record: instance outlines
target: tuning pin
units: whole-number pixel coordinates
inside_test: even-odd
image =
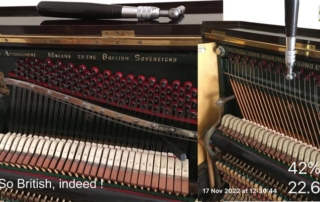
[[[85,80],[86,79],[90,79],[91,75],[90,71],[86,70],[84,73]]]
[[[164,110],[165,115],[169,116],[170,114],[171,116],[171,111],[170,107],[165,107],[165,112]]]
[[[99,83],[102,83],[104,81],[104,77],[103,74],[98,74],[97,79]]]
[[[101,93],[103,89],[103,87],[102,83],[99,83],[96,88],[97,90],[97,92]]]
[[[114,85],[116,81],[116,80],[115,76],[110,76],[110,80],[109,78],[110,82],[110,85]]]
[[[141,107],[143,111],[146,111],[148,108],[148,104],[145,102],[143,102],[142,105],[142,107]]]
[[[150,110],[151,111],[154,105],[153,101],[151,100],[149,100],[148,103],[148,110]]]
[[[130,104],[130,108],[133,109],[136,107],[136,103],[135,102],[131,102]]]
[[[179,98],[177,104],[178,102],[178,107],[181,108],[183,107],[184,103],[184,102],[183,98]]]
[[[159,104],[160,98],[158,94],[156,94],[153,99],[154,103],[155,104]]]
[[[124,78],[123,77],[120,81],[120,84],[121,88],[125,88],[126,86],[127,80]]]
[[[276,65],[274,71],[275,74],[281,74],[282,71],[284,67],[285,66],[281,63],[280,63]]]
[[[119,104],[119,106],[125,106],[125,100],[124,99],[120,99]]]
[[[304,75],[303,79],[308,82],[309,82],[311,78],[314,74],[314,73],[315,72],[312,71],[308,72],[308,73]]]
[[[172,96],[173,100],[173,101],[177,101],[177,100],[179,96],[179,95],[178,91],[174,91]]]
[[[185,93],[185,88],[184,87],[180,87],[178,88],[179,96],[182,97],[183,97]]]
[[[130,103],[130,96],[127,96],[125,99],[126,106],[127,105],[131,104]]]
[[[96,78],[92,78],[90,82],[90,86],[93,87],[97,85],[98,81],[98,79]]]
[[[110,85],[109,82],[110,81],[104,81],[103,86],[104,89],[108,89]]]
[[[163,78],[160,82],[160,85],[162,89],[166,89],[165,88],[168,84],[168,80],[164,79]]]
[[[166,89],[166,93],[167,95],[171,95],[171,94],[173,90],[172,86],[167,86]]]
[[[154,114],[158,114],[159,110],[159,106],[158,105],[154,105],[153,108],[153,112]]]
[[[148,80],[150,86],[153,87],[153,86],[156,82],[156,78],[152,77],[151,76]]]
[[[192,88],[191,91],[192,98],[197,98],[198,92],[199,91],[195,88]]]
[[[134,80],[134,75],[130,74],[128,75],[127,76],[127,82],[130,83]]]
[[[114,102],[116,102],[116,103],[120,101],[120,96],[117,92],[114,96]]]
[[[144,82],[142,86],[143,86],[143,91],[146,92],[148,91],[149,86],[148,82]]]
[[[79,68],[78,68],[80,73],[84,73],[86,70],[86,66],[84,65],[80,65]]]
[[[113,88],[110,88],[109,90],[109,94],[110,96],[114,94],[114,92],[115,92]]]
[[[45,58],[45,63],[48,65],[52,64],[52,63],[51,59],[47,58],[46,60]]]
[[[104,77],[104,81],[105,80],[109,79],[111,75],[111,71],[107,70],[106,69],[103,73]]]
[[[132,82],[132,89],[135,90],[137,89],[138,85],[138,81],[134,80]]]
[[[118,82],[116,82],[114,86],[115,91],[118,92],[120,91],[120,83]]]
[[[251,59],[247,56],[243,57],[241,60],[241,64],[245,65],[249,64],[249,59]]]
[[[105,100],[107,100],[109,96],[109,93],[106,89],[102,94],[102,98]]]
[[[140,87],[139,86],[137,93],[138,91],[138,96],[142,96],[143,92],[143,89]]]
[[[120,93],[120,97],[123,98],[124,98],[126,94],[125,90],[121,90]]]
[[[135,100],[137,97],[137,92],[133,91],[131,94],[131,100]]]
[[[127,94],[130,94],[132,90],[132,87],[131,86],[127,86],[126,91]]]
[[[154,92],[157,94],[161,93],[160,92],[160,85],[159,84],[155,84],[153,90],[154,88]]]
[[[90,96],[95,97],[97,91],[95,90],[97,89],[91,89],[90,92]]]
[[[152,89],[150,89],[148,93],[148,97],[151,98],[152,98],[154,94],[154,90]]]
[[[265,60],[261,60],[256,67],[260,69],[261,71],[265,65],[266,66],[267,61]]]
[[[136,105],[139,109],[141,107],[142,103],[142,99],[143,98],[139,97],[138,96]]]
[[[102,99],[102,95],[99,93],[97,93],[95,97],[96,100],[100,101]]]
[[[120,81],[120,80],[123,76],[124,75],[120,72],[116,72],[115,77],[116,81]]]
[[[266,67],[265,71],[270,72],[272,72],[272,70],[274,67],[274,62],[270,62]]]
[[[92,67],[90,71],[92,77],[93,76],[94,76],[98,74],[99,70],[97,67]]]
[[[173,90],[176,91],[177,91],[180,85],[180,81],[176,80],[172,82]]]
[[[141,76],[138,76],[137,81],[138,79],[138,84],[141,85],[142,85],[145,80],[145,77],[143,75],[139,75]]]
[[[84,90],[83,93],[84,97],[88,98],[86,97],[88,97],[90,93],[89,90]]]
[[[72,63],[67,63],[66,67],[67,69],[67,71],[69,71],[73,69],[74,68],[74,64]]]
[[[183,116],[183,110],[180,108],[179,107],[176,111],[176,113],[177,117],[182,118]]]
[[[84,83],[84,87],[85,89],[89,89],[90,85],[90,81],[89,80],[85,80]]]
[[[186,90],[186,92],[189,92],[190,91],[192,87],[192,83],[190,82],[186,82],[185,81],[184,86]]]

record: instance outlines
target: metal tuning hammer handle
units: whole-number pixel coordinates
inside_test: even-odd
[[[129,18],[134,18],[147,20],[156,19],[160,17],[168,17],[171,19],[176,19],[183,15],[185,11],[185,7],[181,6],[167,10],[160,10],[160,8],[149,6],[140,6],[136,7],[115,5],[111,5],[90,3],[63,2],[41,1],[37,6],[38,13],[43,16],[51,17],[68,18],[72,18],[92,20],[101,19]]]
[[[285,22],[286,42],[286,48],[285,59],[287,68],[287,72],[286,79],[290,80],[294,79],[296,75],[293,71],[293,67],[295,62],[295,46],[296,40],[297,26],[298,20],[299,4],[299,0],[285,0]]]

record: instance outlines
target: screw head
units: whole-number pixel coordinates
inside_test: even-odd
[[[170,132],[174,132],[176,130],[174,128],[170,128],[168,129]]]
[[[295,78],[295,74],[293,73],[291,74],[287,74],[286,77],[287,80],[293,80]]]
[[[222,56],[224,56],[226,52],[225,53],[225,49],[221,46],[217,47],[215,51],[217,55]]]

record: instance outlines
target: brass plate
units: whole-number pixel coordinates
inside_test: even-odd
[[[126,35],[124,34],[119,34],[116,38],[115,35],[116,31],[103,31],[102,36],[47,36],[7,35],[0,35],[0,43],[9,43],[32,44],[46,44],[69,45],[108,45],[121,46],[125,45],[130,46],[195,46],[203,41],[200,36],[172,36],[168,37],[154,36],[149,37],[145,36],[137,37],[131,32]],[[110,36],[108,32],[112,32]]]

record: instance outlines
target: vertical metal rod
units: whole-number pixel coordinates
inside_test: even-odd
[[[16,104],[16,92],[17,94],[16,89],[18,87],[14,86],[12,88],[11,96],[12,94],[11,98],[10,113],[9,131],[9,132],[13,132],[14,130],[16,120],[14,119],[18,118],[16,116],[15,110],[16,112],[15,102]]]

